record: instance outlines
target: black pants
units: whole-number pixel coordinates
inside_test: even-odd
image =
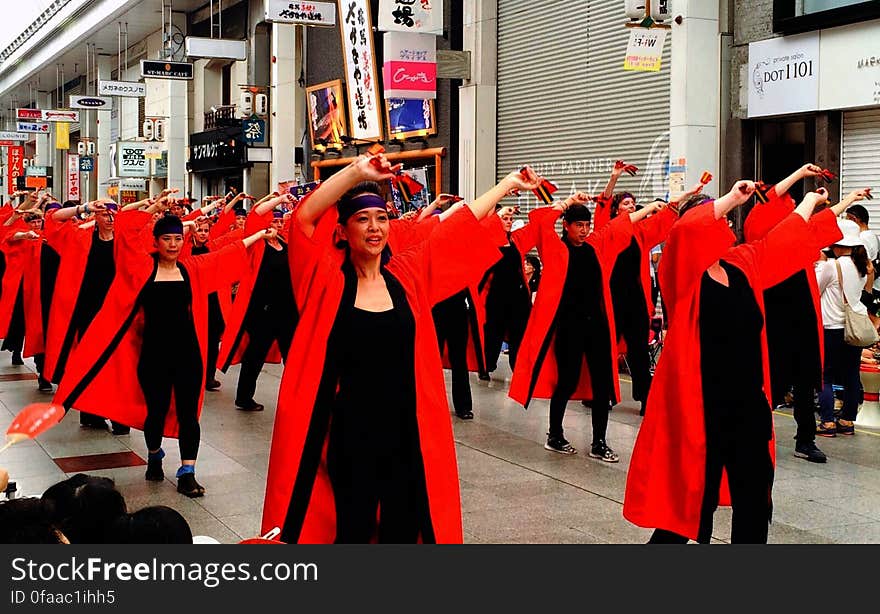
[[[508,360],[512,371],[515,367],[516,358],[524,335],[529,315],[528,308],[522,309],[515,305],[500,304],[502,305],[487,305],[484,330],[485,344],[485,362],[488,373],[497,370],[497,362],[500,354],[503,341],[507,339],[509,351]]]
[[[337,528],[336,543],[369,543],[378,530],[378,543],[416,543],[422,531],[423,519],[427,517],[427,503],[422,464],[418,455],[410,453],[405,445],[382,445],[375,437],[364,437],[362,433],[344,432],[334,423],[327,452],[328,472],[334,495]],[[423,541],[434,541],[431,536],[423,534]]]
[[[243,406],[252,402],[256,391],[257,380],[273,343],[277,341],[282,357],[285,362],[293,337],[297,321],[289,319],[295,310],[287,310],[283,316],[276,315],[283,310],[256,310],[246,316],[244,326],[249,338],[247,347],[242,357],[241,368],[236,391],[236,405]]]
[[[198,406],[203,383],[203,370],[197,342],[194,337],[178,347],[172,360],[168,358],[166,347],[152,349],[145,346],[138,364],[137,373],[147,406],[147,416],[144,426],[145,441],[149,451],[161,448],[165,421],[174,395],[176,415],[179,426],[179,444],[181,460],[196,460],[201,435],[198,419]]]
[[[549,430],[551,436],[563,436],[563,419],[567,403],[576,391],[580,377],[582,360],[585,356],[589,370],[593,395],[592,406],[593,443],[605,439],[612,396],[612,373],[610,339],[607,323],[597,318],[586,318],[580,321],[568,322],[560,321],[556,329],[554,349],[558,373],[556,388],[550,402],[550,421]]]
[[[789,388],[793,388],[794,401],[793,416],[797,426],[796,439],[798,443],[807,443],[815,441],[816,426],[814,398],[818,373],[818,347],[812,352],[807,351],[790,341],[769,345],[770,368],[772,389],[772,397],[774,404],[782,404]],[[768,331],[768,343],[772,339]],[[811,330],[804,334],[812,334]]]
[[[854,421],[857,416],[859,400],[861,393],[860,364],[861,348],[847,344],[844,340],[844,329],[824,329],[825,354],[823,369],[823,388],[820,394],[820,417],[823,422],[834,422],[834,399],[833,384],[838,384],[844,386],[844,395],[842,411],[840,417],[845,420]]]
[[[710,542],[713,526],[713,516],[718,504],[722,470],[726,468],[733,512],[732,522],[731,543],[748,544],[762,544],[767,542],[768,528],[772,507],[770,495],[773,481],[773,469],[765,427],[751,428],[746,425],[734,426],[713,409],[706,407],[707,421],[713,427],[707,430],[705,488],[701,509],[700,524],[697,541],[706,544]],[[687,543],[687,538],[658,528],[648,543]],[[769,409],[764,405],[747,409],[758,418],[752,426],[756,426],[761,413],[766,413],[769,421]]]
[[[451,371],[453,407],[455,412],[460,415],[465,414],[472,411],[473,407],[467,358],[468,337],[470,333],[470,326],[469,315],[464,297],[460,295],[455,296],[436,305],[432,311],[441,355],[446,345]]]
[[[647,401],[652,378],[650,372],[650,360],[648,347],[650,322],[647,310],[639,296],[629,297],[621,300],[632,301],[638,304],[629,304],[619,309],[615,309],[615,319],[618,341],[623,339],[626,345],[626,354],[627,362],[632,378],[632,389],[633,399],[637,401]]]
[[[207,374],[206,381],[210,382],[215,380],[218,356],[219,356],[219,347],[225,328],[225,324],[219,304],[216,293],[209,295],[208,334],[207,361]]]
[[[2,350],[6,350],[15,353],[21,353],[23,349],[24,338],[25,334],[25,318],[23,300],[23,284],[20,284],[14,305],[12,314],[6,337],[4,339],[2,345]]]

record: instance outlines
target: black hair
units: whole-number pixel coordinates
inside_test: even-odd
[[[530,292],[535,292],[540,281],[542,269],[542,264],[539,258],[534,255],[526,255],[525,260],[531,264],[534,270],[532,277],[529,281],[529,288]]]
[[[48,507],[41,499],[34,497],[24,498],[0,501],[0,543],[7,544],[62,544],[61,533],[53,521]]]
[[[107,533],[107,543],[130,544],[193,544],[193,537],[191,529],[185,518],[177,511],[169,507],[160,505],[147,507],[132,513],[119,516],[112,524]]]
[[[77,474],[72,477],[56,484],[45,491],[41,498],[50,513],[52,521],[58,526],[72,543],[103,543],[106,529],[118,517],[126,513],[126,506],[124,498],[116,489],[113,479],[83,474]]]
[[[573,204],[566,208],[565,212],[563,214],[563,221],[570,224],[576,221],[581,221],[592,222],[592,213],[585,205],[579,204]]]
[[[865,247],[861,245],[852,247],[850,256],[858,271],[861,276],[868,276],[868,265],[869,261],[867,252]]]
[[[707,202],[714,200],[714,198],[706,194],[698,193],[689,197],[679,204],[679,217],[681,217],[687,212]]]
[[[385,191],[377,182],[371,181],[365,181],[354,186],[342,195],[339,200],[339,208],[344,209],[344,204],[349,202],[358,196],[367,193],[376,195],[386,200],[387,198]]]
[[[846,215],[851,215],[857,219],[861,224],[866,225],[869,223],[869,214],[867,210],[863,205],[855,204],[846,209]]]

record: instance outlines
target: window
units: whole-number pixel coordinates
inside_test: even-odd
[[[787,34],[817,30],[880,18],[880,0],[774,0],[774,13],[773,17],[774,31]]]

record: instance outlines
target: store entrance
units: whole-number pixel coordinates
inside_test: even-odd
[[[771,185],[777,183],[815,157],[815,120],[812,116],[803,118],[763,121],[758,128],[758,142],[757,179]],[[797,203],[804,197],[804,182],[798,182],[789,192]]]

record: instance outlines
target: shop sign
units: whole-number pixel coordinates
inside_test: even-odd
[[[666,30],[661,28],[631,28],[629,41],[624,64],[624,70],[643,72],[660,72],[662,63],[662,59],[666,36]]]
[[[50,122],[75,123],[80,121],[78,111],[49,109],[47,110],[42,110],[42,121]]]
[[[83,156],[79,158],[79,166],[81,172],[94,172],[94,158],[90,156]]]
[[[443,0],[379,0],[379,30],[387,32],[392,31],[430,34],[439,35],[443,33]]]
[[[820,62],[820,34],[816,32],[797,36],[775,38],[749,44],[748,103],[748,117],[756,117],[796,113],[816,110],[819,106]]]
[[[47,176],[48,172],[48,167],[43,165],[30,165],[25,168],[25,176]]]
[[[880,24],[875,22],[824,30],[821,35],[820,68],[821,89],[819,95],[819,109],[841,109],[880,105]]]
[[[378,79],[376,68],[370,2],[366,0],[340,0],[340,30],[346,74],[348,104],[352,137],[361,140],[370,140],[381,139],[383,135],[380,99],[378,95]]]
[[[193,64],[186,62],[158,61],[148,60],[140,60],[141,76],[145,78],[178,79],[189,80],[193,79]]]
[[[24,141],[28,139],[28,135],[21,132],[7,131],[0,131],[0,140],[9,141]]]
[[[306,2],[283,0],[266,0],[265,20],[269,22],[288,23],[312,26],[336,26],[336,5],[331,2]]]
[[[21,120],[35,120],[39,121],[43,119],[43,111],[39,109],[23,108],[16,108],[16,119]]]
[[[69,105],[71,109],[88,109],[110,111],[113,105],[113,99],[110,97],[94,96],[77,96],[71,95],[69,98]]]
[[[11,194],[17,190],[17,180],[20,176],[24,176],[24,148],[20,146],[7,147],[8,193]]]
[[[120,81],[110,81],[98,80],[98,93],[102,96],[140,97],[146,97],[146,88],[145,83]]]
[[[244,140],[249,144],[265,142],[265,121],[257,118],[252,118],[242,121],[242,135]]]
[[[146,143],[138,142],[118,142],[115,149],[118,173],[118,177],[150,177],[150,166],[149,161],[146,156]]]
[[[224,169],[241,168],[246,164],[245,153],[245,145],[238,132],[232,133],[222,129],[190,134],[189,160],[187,164],[187,169],[196,172],[204,172]]]
[[[397,32],[384,33],[384,59],[383,72],[384,98],[429,99],[436,98],[436,77],[437,73],[436,60],[436,36],[429,34],[405,34]]]
[[[67,154],[67,200],[81,200],[82,196],[80,189],[80,171],[79,156],[76,154]]]
[[[50,129],[48,122],[21,121],[17,121],[17,128],[18,132],[45,134],[48,134]]]

